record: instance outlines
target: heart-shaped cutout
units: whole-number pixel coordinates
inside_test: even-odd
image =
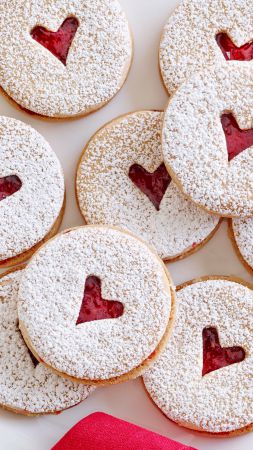
[[[222,127],[225,134],[227,145],[228,157],[228,161],[230,161],[235,157],[245,150],[252,146],[253,146],[253,129],[241,130],[237,122],[232,113],[224,113],[221,118]]]
[[[253,58],[253,41],[250,42],[245,44],[240,47],[237,47],[226,33],[220,33],[216,35],[216,40],[224,56],[227,61],[237,60],[244,61],[251,61]]]
[[[101,281],[98,277],[94,276],[90,276],[86,279],[83,299],[76,325],[88,322],[107,319],[117,318],[123,315],[124,307],[122,303],[118,301],[110,300],[106,300],[102,298],[101,285]]]
[[[0,201],[12,195],[21,189],[22,185],[22,183],[19,177],[15,175],[11,175],[4,177],[0,178]]]
[[[54,32],[50,31],[45,28],[41,26],[37,26],[32,29],[31,34],[32,38],[48,50],[66,66],[69,50],[76,33],[79,26],[79,23],[77,19],[73,17],[68,17],[62,24],[58,31]]]
[[[146,195],[153,204],[158,212],[163,198],[168,187],[171,182],[171,178],[166,168],[164,162],[152,173],[148,172],[145,168],[137,164],[131,165],[129,172],[129,177],[134,184]]]
[[[203,330],[203,365],[202,376],[204,376],[211,372],[236,363],[242,362],[245,358],[245,352],[243,348],[238,346],[230,347],[221,347],[219,339],[218,330],[214,327],[210,327]]]

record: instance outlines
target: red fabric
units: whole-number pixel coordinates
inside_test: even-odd
[[[194,450],[193,448],[176,442],[160,435],[124,421],[103,413],[94,413],[82,420],[71,429],[51,450]]]

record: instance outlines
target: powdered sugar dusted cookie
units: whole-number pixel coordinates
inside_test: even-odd
[[[55,234],[60,225],[64,209],[64,179],[62,169],[59,161],[49,145],[41,135],[29,126],[17,120],[5,117],[0,117],[0,267],[14,265],[28,258],[44,240]]]
[[[78,384],[60,377],[54,374],[37,361],[29,351],[23,339],[18,327],[17,300],[19,285],[23,270],[14,271],[0,276],[0,385],[0,405],[5,408],[17,413],[28,415],[39,414],[56,413],[68,408],[82,401],[93,391],[93,387]]]
[[[60,374],[88,384],[116,383],[139,375],[158,355],[164,346],[171,328],[171,318],[174,313],[174,299],[172,287],[165,267],[156,254],[144,243],[132,235],[115,228],[94,226],[86,226],[67,231],[52,240],[38,251],[25,270],[19,292],[19,316],[22,333],[29,347],[37,357]]]
[[[183,256],[196,249],[206,240],[211,237],[219,223],[219,219],[206,213],[184,197],[172,181],[163,163],[161,144],[161,135],[163,112],[139,111],[116,119],[97,132],[85,148],[78,166],[76,183],[78,203],[85,220],[90,224],[107,224],[119,226],[136,234],[155,246],[161,257],[165,259],[174,259]]]
[[[244,219],[234,219],[229,222],[229,233],[235,248],[237,252],[239,257],[242,261],[247,269],[252,273],[253,267],[253,218]]]
[[[164,352],[153,366],[144,376],[145,385],[151,397],[166,416],[179,424],[188,428],[210,433],[225,434],[237,434],[248,431],[252,428],[253,418],[253,338],[252,334],[253,320],[252,316],[253,304],[253,288],[242,281],[231,278],[208,277],[187,283],[179,288],[177,294],[177,310],[174,328],[170,339]]]
[[[209,64],[217,64],[237,60],[244,61],[253,59],[253,25],[250,12],[252,8],[252,0],[183,0],[180,5],[168,20],[165,26],[161,40],[160,47],[160,64],[161,72],[165,85],[169,92],[173,92],[195,72],[204,68]]]
[[[117,0],[40,0],[15,0],[11,2],[4,0],[1,5],[0,28],[4,31],[0,37],[0,84],[9,97],[24,109],[43,116],[61,118],[69,118],[75,116],[85,115],[105,105],[118,91],[122,86],[128,73],[132,56],[132,40],[126,16]]]
[[[242,65],[237,62],[232,62],[226,66],[216,66],[197,73],[180,88],[170,101],[165,117],[163,132],[163,152],[166,166],[175,182],[185,194],[200,206],[219,215],[235,217],[244,216],[251,216],[253,212],[253,117],[252,109],[253,95],[252,85],[253,81],[253,72],[249,62]]]

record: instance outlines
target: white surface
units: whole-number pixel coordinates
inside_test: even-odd
[[[134,35],[135,45],[134,63],[127,82],[120,93],[107,107],[87,118],[72,122],[48,123],[30,117],[26,114],[17,111],[0,97],[0,114],[18,118],[32,125],[46,137],[58,155],[64,168],[67,184],[67,208],[62,228],[82,224],[82,219],[77,208],[74,193],[74,178],[76,165],[82,149],[91,135],[106,122],[121,114],[134,110],[147,108],[162,109],[166,105],[167,97],[160,80],[157,61],[159,39],[166,16],[177,6],[177,1],[169,0],[121,0],[129,18]],[[249,450],[253,448],[253,434],[230,439],[219,439],[203,437],[195,433],[180,428],[167,420],[146,395],[141,379],[125,384],[99,389],[86,401],[80,405],[57,416],[49,416],[37,418],[26,418],[2,411],[0,415],[0,450],[48,450],[72,426],[80,419],[95,411],[104,411],[173,438],[202,450]],[[252,277],[246,272],[234,253],[232,246],[227,236],[225,223],[210,243],[197,254],[187,259],[169,266],[175,283],[180,283],[198,276],[212,274],[236,275],[253,282]]]

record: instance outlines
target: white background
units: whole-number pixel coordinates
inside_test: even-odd
[[[158,53],[159,39],[165,20],[179,2],[172,0],[121,0],[127,13],[134,36],[135,48],[133,65],[127,81],[120,93],[107,107],[89,117],[74,121],[54,123],[41,121],[17,110],[6,102],[5,98],[0,98],[0,114],[17,118],[29,123],[45,136],[57,154],[64,168],[67,186],[67,208],[62,228],[84,224],[76,206],[74,191],[74,180],[76,165],[80,154],[86,142],[98,128],[117,116],[137,109],[163,109],[167,102],[167,95],[160,80],[158,68]],[[249,450],[253,448],[253,434],[230,439],[220,439],[205,437],[180,428],[165,418],[146,395],[140,379],[125,384],[99,389],[86,401],[80,405],[57,416],[48,416],[36,418],[27,418],[3,411],[0,412],[0,450],[49,450],[66,431],[82,418],[95,411],[103,411],[150,429],[174,439],[202,450]],[[209,244],[195,255],[183,261],[168,265],[176,284],[202,275],[215,274],[236,275],[252,282],[252,277],[247,273],[237,258],[227,235],[227,226],[225,222]]]

